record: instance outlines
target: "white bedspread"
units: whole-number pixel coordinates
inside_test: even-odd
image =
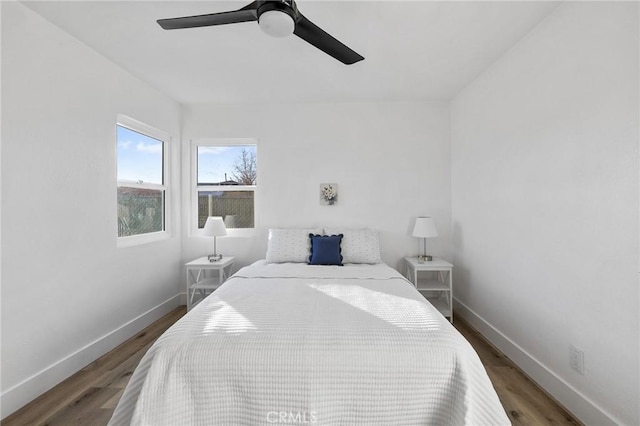
[[[266,264],[262,261],[242,269],[162,335],[144,357],[131,379],[110,423],[114,425],[252,425],[285,424],[351,425],[501,425],[509,422],[479,358],[468,342],[396,271],[385,265],[312,266],[299,264]]]

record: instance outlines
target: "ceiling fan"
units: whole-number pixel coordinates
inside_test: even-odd
[[[292,33],[338,60],[349,65],[364,59],[363,57],[333,37],[317,26],[300,13],[294,0],[256,0],[239,10],[202,15],[164,19],[157,20],[158,24],[165,30],[190,28],[237,23],[253,21],[257,21],[264,32],[274,37],[284,37]]]

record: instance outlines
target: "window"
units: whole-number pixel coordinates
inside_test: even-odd
[[[196,213],[197,228],[202,229],[208,216],[222,216],[227,228],[254,228],[255,223],[254,208],[254,195],[257,182],[257,148],[256,141],[252,139],[217,140],[197,141],[193,144],[195,193],[194,198],[194,209]]]
[[[167,169],[166,153],[169,137],[164,133],[136,121],[123,116],[119,116],[117,126],[117,223],[117,234],[120,239],[139,240],[139,238],[129,238],[143,235],[160,237],[165,237],[166,223],[167,187],[166,189]]]

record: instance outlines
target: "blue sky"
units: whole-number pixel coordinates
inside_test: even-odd
[[[162,184],[163,163],[162,152],[163,142],[121,126],[117,126],[117,168],[118,180]],[[239,145],[235,146],[198,146],[198,183],[216,183],[225,181],[225,172],[227,179],[232,179],[233,165],[240,156],[243,149],[256,153],[256,147],[252,145]]]
[[[136,132],[121,126],[117,126],[117,168],[118,180],[135,181],[133,182],[142,181],[146,183],[162,184],[163,165],[162,148],[163,142],[161,141]]]
[[[216,183],[225,181],[225,172],[227,175],[227,179],[231,180],[234,169],[233,165],[241,156],[242,149],[244,149],[255,154],[256,146],[249,146],[238,145],[236,146],[198,146],[198,183]]]

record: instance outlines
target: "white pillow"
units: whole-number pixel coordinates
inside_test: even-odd
[[[379,235],[376,230],[368,229],[357,229],[325,228],[325,235],[334,235],[343,234],[341,245],[341,253],[343,257],[343,263],[353,263],[376,264],[381,262],[379,243]]]
[[[309,261],[310,253],[310,241],[309,234],[322,234],[322,228],[301,229],[289,228],[282,228],[278,229],[269,229],[269,237],[265,262],[270,263],[283,263],[287,262],[306,263]]]

